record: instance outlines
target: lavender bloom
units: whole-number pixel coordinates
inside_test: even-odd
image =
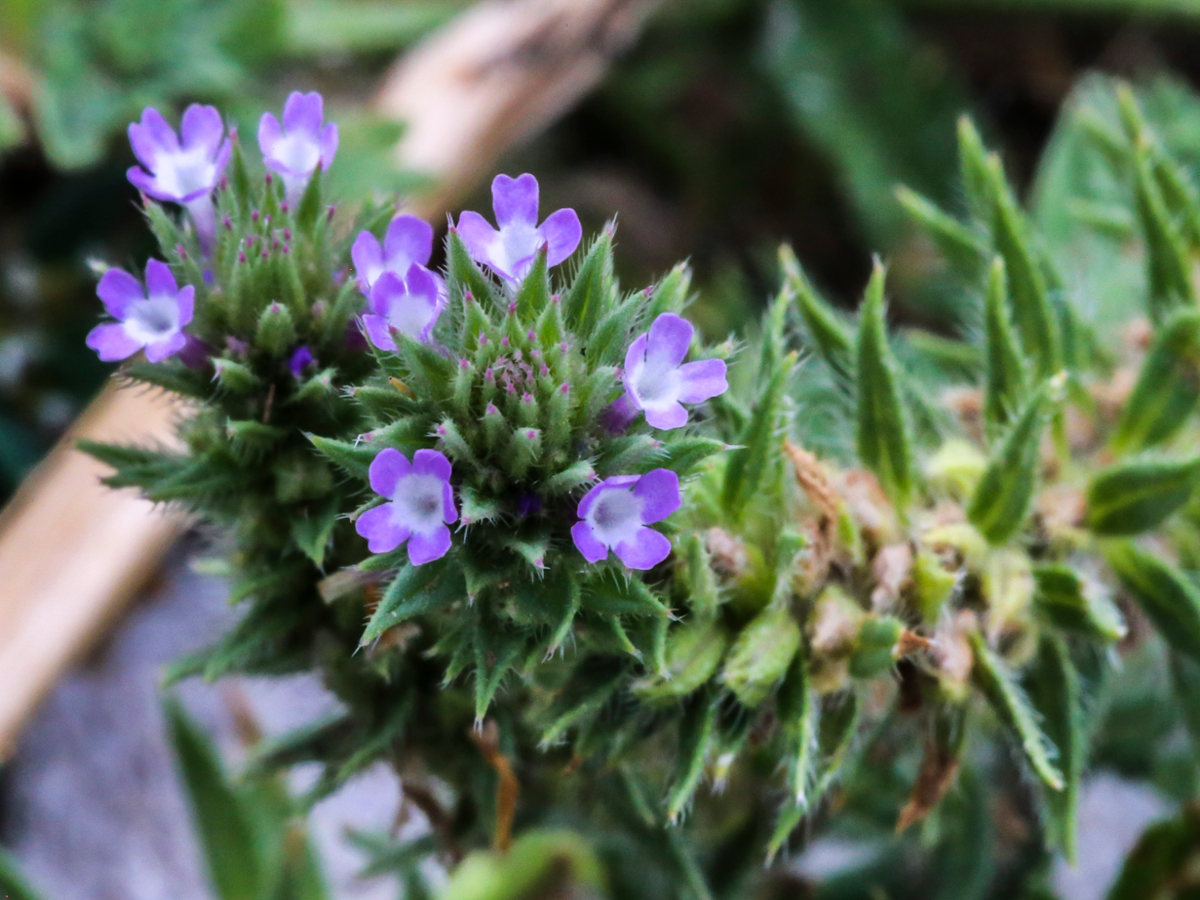
[[[119,321],[98,325],[89,333],[86,342],[105,362],[123,360],[144,348],[150,362],[159,362],[180,351],[188,342],[182,328],[192,321],[194,306],[194,287],[189,284],[180,289],[168,265],[152,258],[147,263],[145,271],[145,290],[134,276],[118,268],[108,269],[97,286],[97,294],[103,302],[108,313]]]
[[[728,388],[725,362],[716,358],[681,364],[689,349],[694,329],[690,322],[672,313],[664,313],[656,318],[649,331],[634,340],[627,351],[624,370],[624,381],[628,397],[637,408],[643,410],[650,425],[664,430],[684,426],[688,420],[688,413],[682,404],[696,404],[724,393]]]
[[[290,372],[294,378],[298,379],[302,377],[304,370],[311,366],[315,363],[315,359],[310,349],[307,345],[301,345],[295,350],[290,358],[288,365]]]
[[[628,568],[641,570],[650,569],[667,557],[671,549],[670,541],[660,533],[645,526],[665,519],[681,506],[678,476],[669,470],[660,468],[641,476],[631,475],[610,477],[591,489],[580,502],[577,512],[581,520],[572,527],[571,534],[576,546],[588,562],[595,563],[606,559],[610,548]]]
[[[468,250],[477,261],[486,265],[509,282],[520,281],[531,269],[535,256],[542,246],[547,246],[547,265],[554,266],[567,259],[579,245],[582,235],[581,223],[574,209],[559,209],[538,226],[539,188],[535,177],[527,172],[516,179],[498,174],[492,183],[493,207],[499,230],[495,229],[478,213],[466,211],[459,216],[458,230]]]
[[[413,265],[424,267],[428,264],[432,252],[433,232],[432,226],[420,219],[410,215],[397,215],[389,224],[383,244],[368,231],[361,232],[354,241],[351,254],[360,288],[368,296],[373,285],[384,272],[389,271],[404,279]]]
[[[368,470],[371,488],[389,501],[362,514],[356,524],[356,531],[367,540],[371,553],[389,552],[408,540],[409,561],[415,566],[441,558],[448,552],[452,541],[448,524],[456,523],[458,516],[450,483],[451,465],[443,454],[435,450],[423,449],[416,451],[411,462],[398,450],[389,447],[378,454]]]
[[[371,312],[363,315],[363,325],[371,342],[378,348],[395,351],[396,347],[392,332],[397,331],[423,342],[427,341],[440,313],[439,285],[432,273],[422,267],[414,266],[409,271],[406,282],[395,273],[387,271],[380,276],[372,288],[369,300]]]
[[[129,124],[128,133],[133,150],[141,165],[128,169],[127,177],[140,191],[158,200],[179,203],[187,209],[194,223],[200,242],[206,253],[211,251],[216,231],[215,209],[211,195],[219,182],[232,151],[220,114],[215,107],[192,104],[183,113],[179,137],[158,111],[152,108],[145,108],[140,122]]]
[[[330,166],[338,148],[338,129],[335,123],[323,125],[323,98],[317,91],[306,94],[292,92],[285,103],[282,128],[274,114],[267,112],[261,117],[258,132],[258,141],[266,167],[279,173],[283,180],[287,202],[293,206],[297,204],[318,164],[325,171]]]

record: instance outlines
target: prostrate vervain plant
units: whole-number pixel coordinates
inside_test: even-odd
[[[883,884],[943,884],[939,866],[988,814],[975,784],[1002,786],[1031,827],[1010,833],[1000,876],[1027,879],[1050,848],[1073,854],[1079,787],[1116,644],[1144,615],[1162,631],[1178,678],[1200,683],[1200,592],[1182,569],[1200,559],[1200,520],[1193,502],[1200,318],[1189,270],[1200,249],[1200,204],[1187,176],[1125,96],[1119,120],[1089,118],[1085,139],[1136,213],[1148,263],[1145,349],[1111,340],[1017,201],[1000,164],[966,120],[959,131],[966,218],[956,218],[909,191],[899,198],[943,253],[962,299],[964,339],[887,333],[884,266],[877,263],[855,324],[818,297],[789,251],[781,252],[783,285],[756,335],[726,371],[733,344],[707,350],[683,317],[690,281],[683,265],[646,290],[623,293],[614,275],[611,225],[570,265],[583,234],[574,212],[561,209],[539,223],[538,182],[529,174],[492,183],[496,226],[467,211],[448,229],[445,270],[432,271],[433,228],[389,208],[366,208],[355,220],[321,203],[320,172],[332,163],[337,139],[316,95],[292,95],[281,125],[268,113],[258,129],[266,174],[256,175],[214,110],[189,108],[179,138],[152,109],[130,132],[143,169],[129,175],[146,193],[187,208],[190,226],[148,199],[145,210],[167,260],[148,263],[145,283],[111,268],[97,290],[112,318],[88,339],[106,360],[146,354],[123,374],[191,397],[180,454],[100,445],[87,448],[153,499],[183,504],[228,533],[231,593],[249,607],[237,628],[174,675],[318,671],[343,705],[336,717],[261,747],[258,766],[323,765],[315,798],[379,759],[394,765],[435,836],[390,856],[411,888],[431,852],[452,865],[467,851],[527,833],[512,859],[476,855],[451,885],[463,897],[507,897],[516,857],[551,881],[565,841],[534,830],[570,826],[599,851],[607,890],[620,897],[734,895],[754,888],[761,862],[802,843],[831,791],[861,821],[921,829],[926,861],[878,874]],[[887,846],[906,858],[917,845],[900,837]],[[1003,734],[1020,758],[989,751]]]

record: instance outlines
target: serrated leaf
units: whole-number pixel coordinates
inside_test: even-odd
[[[550,292],[546,259],[547,255],[547,245],[543,244],[541,248],[535,253],[532,265],[516,292],[514,301],[522,321],[533,321],[550,303]]]
[[[1186,504],[1192,495],[1200,469],[1200,458],[1183,461],[1141,459],[1123,462],[1102,470],[1091,478],[1087,496],[1087,525],[1093,533],[1104,536],[1129,536],[1153,529]]]
[[[1053,743],[1039,725],[1037,713],[1005,662],[987,645],[982,635],[975,633],[970,636],[974,660],[972,676],[998,716],[1014,733],[1035,773],[1052,790],[1061,791],[1065,784],[1062,773],[1052,760],[1057,751]]]
[[[1074,862],[1076,856],[1079,794],[1086,757],[1088,737],[1084,723],[1080,677],[1071,661],[1065,642],[1057,636],[1046,634],[1041,638],[1033,667],[1025,680],[1030,698],[1041,717],[1043,730],[1059,751],[1058,763],[1064,780],[1063,789],[1046,792],[1045,802],[1049,812],[1047,827],[1049,842],[1063,853],[1069,862]]]
[[[1149,316],[1156,321],[1161,321],[1178,306],[1195,307],[1196,300],[1189,274],[1190,268],[1183,239],[1167,208],[1153,171],[1149,147],[1140,146],[1135,161],[1136,170],[1135,195],[1139,225],[1142,229],[1146,255],[1148,289],[1147,298]]]
[[[785,246],[780,248],[780,258],[784,276],[790,287],[813,349],[846,386],[853,385],[854,355],[854,344],[851,330],[841,315],[826,303],[816,294],[791,250]]]
[[[800,649],[802,638],[800,627],[788,609],[769,605],[740,631],[726,657],[719,680],[735,694],[744,705],[751,708],[757,707],[783,679]]]
[[[1024,400],[1028,380],[1023,354],[1009,318],[1006,274],[1003,260],[997,256],[989,271],[985,300],[986,380],[984,412],[986,421],[992,434],[1010,422]]]
[[[787,367],[780,368],[765,386],[739,439],[740,447],[730,451],[722,492],[722,503],[735,519],[739,519],[769,472],[772,460],[778,457],[778,432],[782,415],[783,399],[791,362]]]
[[[796,654],[778,691],[776,704],[778,717],[787,735],[791,758],[788,763],[788,780],[793,802],[797,807],[807,808],[810,804],[810,789],[815,781],[819,746],[819,698],[817,692],[809,683],[805,661],[802,654]]]
[[[369,476],[369,468],[380,449],[371,443],[355,443],[337,440],[310,434],[307,437],[319,453],[351,475],[365,482]]]
[[[294,542],[319,569],[323,567],[324,556],[335,528],[339,512],[337,503],[332,500],[323,506],[308,510],[307,514],[297,514],[292,520],[291,530]]]
[[[1200,399],[1200,310],[1183,309],[1172,315],[1155,333],[1154,341],[1145,358],[1135,386],[1124,406],[1118,426],[1112,438],[1111,447],[1115,453],[1137,452],[1168,440],[1184,426]]]
[[[860,315],[856,352],[857,419],[856,426],[857,448],[860,461],[875,474],[887,494],[902,514],[911,497],[913,488],[913,465],[908,424],[895,369],[895,363],[888,345],[884,317],[884,271],[882,265],[876,262]]]
[[[1021,528],[1030,508],[1038,478],[1041,439],[1051,406],[1051,385],[1045,384],[1030,397],[1013,425],[993,450],[987,466],[972,495],[968,509],[969,521],[993,544],[1002,544]]]
[[[696,696],[689,705],[680,729],[674,776],[667,797],[667,808],[669,821],[675,824],[690,804],[700,783],[709,753],[713,746],[717,704],[712,696]]]
[[[401,569],[388,585],[371,616],[360,642],[365,645],[378,638],[388,629],[413,616],[436,609],[452,601],[466,596],[465,584],[458,569],[448,565],[444,559],[418,566],[410,564]]]
[[[582,607],[606,615],[625,615],[667,617],[668,610],[646,584],[636,577],[615,577],[602,575],[584,582],[582,586]]]
[[[1129,542],[1117,542],[1104,547],[1105,557],[1125,588],[1130,592],[1155,625],[1166,642],[1180,652],[1200,660],[1200,591],[1181,571]]]
[[[569,326],[586,341],[592,334],[603,312],[608,308],[615,286],[614,282],[612,252],[612,235],[606,228],[591,245],[570,288],[563,301],[564,316]]]
[[[896,189],[896,199],[905,211],[933,240],[945,258],[966,278],[972,278],[984,264],[988,250],[980,235],[922,195],[902,185]]]

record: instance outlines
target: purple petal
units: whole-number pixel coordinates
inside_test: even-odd
[[[624,382],[628,388],[632,375],[644,365],[648,335],[644,333],[634,339],[627,350],[624,367]],[[631,394],[630,400],[637,404]]]
[[[478,213],[471,211],[465,211],[460,214],[457,226],[458,232],[471,256],[478,262],[492,265],[493,254],[492,250],[499,238],[498,232]]]
[[[424,534],[415,532],[411,537],[408,544],[408,551],[410,563],[414,565],[421,565],[443,557],[451,547],[451,535],[449,529],[446,525],[442,525],[432,532]]]
[[[633,475],[623,475],[621,476],[612,476],[604,480],[590,489],[581,500],[577,508],[577,515],[581,518],[586,517],[595,500],[606,490],[624,488],[636,483],[641,476]]]
[[[679,400],[684,403],[699,403],[722,394],[728,389],[725,360],[715,359],[706,359],[685,364],[680,368],[681,386]]]
[[[142,348],[142,344],[128,335],[121,324],[113,323],[108,323],[95,326],[86,338],[86,345],[97,352],[101,361],[110,362],[126,359]]]
[[[161,339],[150,343],[146,345],[146,357],[148,361],[155,363],[159,362],[173,355],[183,349],[187,343],[187,336],[181,331],[177,331]]]
[[[371,232],[363,230],[356,238],[351,249],[351,255],[358,282],[361,290],[367,292],[383,268],[383,250],[379,242]]]
[[[412,466],[413,474],[432,475],[444,482],[448,482],[451,476],[451,465],[446,457],[440,451],[428,449],[419,449],[414,456]]]
[[[124,320],[131,305],[145,298],[145,292],[134,276],[120,268],[110,268],[102,276],[97,286],[97,294],[103,303],[108,313],[115,318]]]
[[[671,543],[666,537],[653,529],[642,527],[632,540],[621,542],[615,549],[617,556],[628,568],[638,570],[648,570],[661,562],[671,553]]]
[[[666,518],[681,507],[681,498],[678,476],[673,472],[664,468],[660,468],[643,475],[633,490],[634,495],[644,501],[641,518],[643,524],[652,524]]]
[[[427,269],[422,266],[415,264],[409,268],[405,276],[405,286],[409,294],[423,298],[431,305],[437,305],[440,292],[440,286],[437,277]]]
[[[321,130],[318,142],[322,169],[327,170],[335,157],[339,144],[339,135],[337,123],[330,123]]]
[[[195,288],[191,285],[186,285],[178,291],[176,298],[176,303],[179,313],[179,323],[180,327],[186,326],[192,321],[194,314],[194,298]]]
[[[411,215],[399,215],[392,220],[388,227],[384,243],[385,254],[388,266],[401,273],[406,273],[413,264],[427,265],[432,253],[433,235],[433,227],[423,220]]]
[[[290,372],[294,378],[299,379],[306,368],[314,363],[314,358],[310,349],[307,345],[300,345],[293,353],[289,360],[288,367]]]
[[[646,422],[653,427],[663,430],[668,430],[684,426],[688,421],[688,412],[681,404],[675,403],[665,408],[645,409]]]
[[[388,324],[387,320],[381,316],[373,314],[365,314],[362,318],[364,328],[371,343],[379,349],[393,351],[397,349]]]
[[[130,123],[128,133],[132,148],[136,156],[147,169],[154,170],[156,165],[155,161],[159,152],[173,152],[179,149],[178,139],[173,129],[156,109],[148,107],[143,110],[140,123]]]
[[[181,120],[180,133],[184,150],[203,147],[210,158],[215,156],[221,143],[224,132],[224,125],[220,113],[215,107],[191,103],[186,109]]]
[[[623,434],[638,416],[640,409],[627,390],[615,401],[603,410],[600,417],[602,423],[609,434],[616,435]]]
[[[409,530],[393,521],[390,504],[384,504],[363,513],[356,522],[356,532],[368,540],[368,547],[371,553],[384,553],[395,549],[411,536]]]
[[[589,563],[596,563],[605,559],[608,555],[608,549],[594,535],[591,528],[586,522],[579,521],[571,529],[572,540],[577,548]]]
[[[215,172],[218,181],[223,173],[231,157],[232,145],[231,140],[227,138],[221,144],[215,156],[214,161]]]
[[[409,474],[412,468],[407,458],[398,450],[394,448],[385,448],[373,460],[369,468],[369,481],[372,488],[378,494],[390,498],[395,494],[398,481],[403,477]]]
[[[157,259],[149,259],[146,265],[145,272],[147,296],[175,296],[179,291],[176,280],[168,264]]]
[[[169,195],[162,197],[154,177],[139,166],[132,166],[127,171],[127,179],[142,193],[160,199],[170,199]]]
[[[690,347],[694,329],[690,322],[673,313],[664,313],[656,318],[650,329],[646,355],[647,366],[666,368],[678,366],[686,356]]]
[[[539,189],[537,180],[532,174],[526,173],[515,179],[503,174],[496,175],[492,185],[493,207],[497,223],[502,228],[511,224],[524,224],[531,228],[536,227],[537,223],[539,200]]]
[[[289,135],[303,134],[315,142],[319,139],[323,120],[323,97],[317,92],[304,93],[293,91],[286,100],[283,113],[283,125]]]
[[[405,284],[400,274],[385,269],[374,282],[369,299],[371,308],[379,315],[386,316],[393,302],[407,293]]]
[[[260,150],[265,157],[273,156],[276,144],[282,137],[281,125],[275,115],[269,112],[265,112],[260,119],[257,136]]]
[[[458,512],[454,502],[453,489],[447,481],[443,486],[443,521],[449,524],[457,523],[458,517]]]
[[[582,237],[582,228],[577,213],[572,209],[560,209],[548,217],[539,229],[539,233],[547,245],[547,266],[556,266],[571,256],[579,245]]]

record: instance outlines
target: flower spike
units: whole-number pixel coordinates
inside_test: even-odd
[[[495,177],[492,187],[493,207],[499,229],[495,228],[476,212],[466,211],[459,216],[458,230],[468,250],[476,261],[486,265],[505,280],[511,282],[519,281],[531,270],[536,254],[544,245],[547,249],[547,265],[554,266],[569,258],[581,242],[582,230],[578,216],[574,210],[566,208],[554,212],[538,226],[539,190],[537,179],[531,174],[526,173],[515,179],[502,174]]]
[[[216,230],[215,210],[211,196],[220,181],[231,154],[231,145],[219,112],[215,107],[192,104],[184,111],[179,136],[155,108],[145,108],[140,121],[129,125],[128,134],[133,151],[141,165],[131,167],[127,173],[128,180],[143,193],[158,200],[179,203],[187,209],[193,221],[202,247],[206,253],[211,251]]]
[[[370,485],[375,492],[387,498],[388,502],[362,514],[356,524],[357,533],[365,538],[372,553],[390,552],[407,541],[410,563],[420,565],[442,558],[452,545],[448,525],[457,522],[458,516],[450,483],[451,465],[441,452],[428,449],[417,450],[411,462],[398,449],[388,448],[378,454],[369,467]]]
[[[688,321],[672,313],[664,313],[656,318],[649,332],[636,338],[629,347],[625,361],[624,376],[626,395],[635,407],[645,412],[647,422],[654,427],[666,430],[680,427],[688,423],[688,414],[683,405],[699,403],[724,393],[728,388],[725,362],[716,358],[683,364],[695,329]]]
[[[609,477],[591,489],[582,499],[576,512],[581,519],[571,529],[572,539],[583,556],[592,564],[604,560],[611,549],[628,568],[641,570],[650,569],[666,558],[671,549],[670,541],[660,533],[646,526],[666,518],[682,506],[678,476],[669,470],[660,468],[641,476],[631,475]]]
[[[317,92],[306,93],[292,92],[285,103],[282,126],[274,114],[267,112],[261,117],[258,132],[258,142],[267,168],[280,174],[284,183],[287,203],[294,207],[299,201],[312,175],[318,166],[327,171],[338,149],[338,128],[335,123],[323,124],[323,97]]]
[[[96,291],[109,314],[119,321],[96,326],[87,336],[87,346],[95,350],[103,361],[123,360],[144,348],[150,362],[159,362],[182,350],[188,342],[182,328],[192,321],[194,305],[194,287],[189,284],[180,289],[167,263],[151,259],[146,264],[144,289],[134,276],[119,268],[109,269],[100,280]]]

